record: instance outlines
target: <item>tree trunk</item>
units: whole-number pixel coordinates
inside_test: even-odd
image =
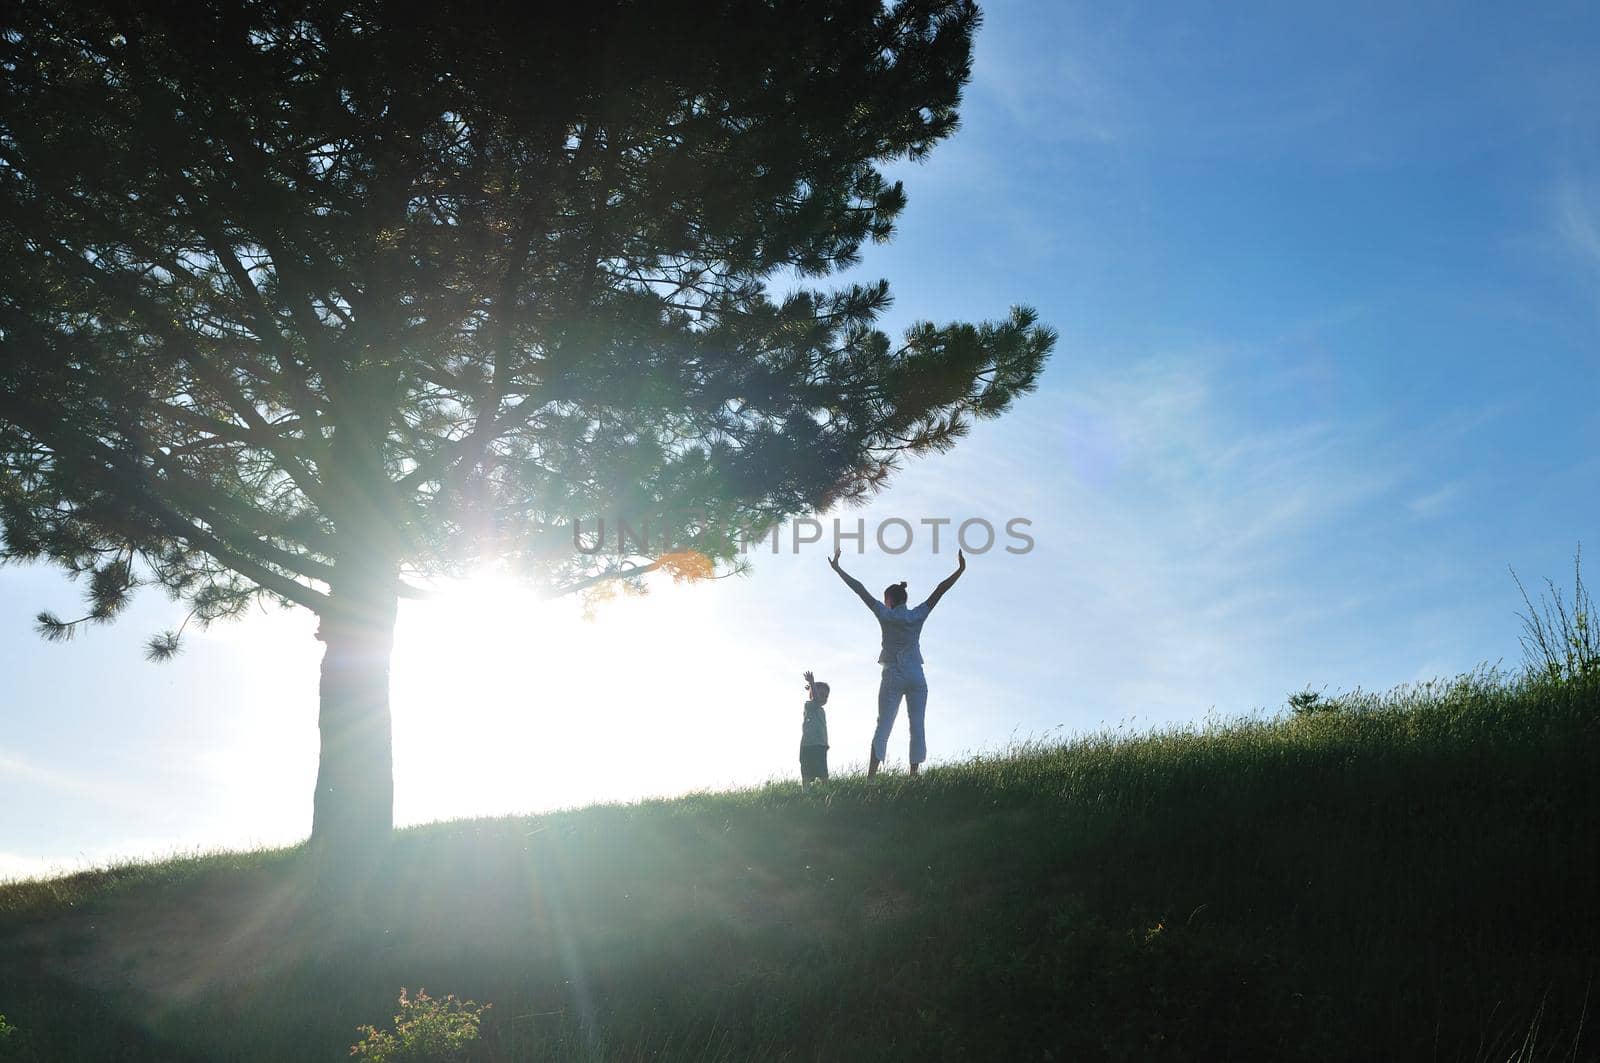
[[[317,634],[326,646],[320,677],[320,757],[313,812],[312,846],[327,853],[346,855],[373,848],[389,838],[393,824],[393,782],[392,731],[389,704],[389,669],[398,601],[393,566],[361,562],[342,566],[330,589],[330,605]]]

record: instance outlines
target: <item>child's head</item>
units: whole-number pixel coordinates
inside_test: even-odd
[[[812,699],[819,705],[824,705],[827,703],[830,691],[830,687],[826,682],[818,681],[814,681],[810,684],[810,688]]]
[[[908,599],[907,581],[901,581],[900,583],[892,585],[885,589],[883,597],[885,604],[891,608],[895,608],[905,605]]]

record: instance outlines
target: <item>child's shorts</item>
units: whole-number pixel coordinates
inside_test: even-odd
[[[802,782],[808,783],[816,779],[828,780],[827,754],[828,746],[801,746],[800,751],[800,766]]]

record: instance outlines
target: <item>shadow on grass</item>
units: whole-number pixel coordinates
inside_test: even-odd
[[[344,1059],[360,1023],[386,1021],[400,986],[491,1002],[476,1059],[1311,1059],[1568,1060],[1593,1058],[1596,1044],[1581,1028],[1600,951],[1592,899],[1600,894],[1599,688],[1470,679],[1435,689],[1345,700],[1305,718],[1021,750],[907,778],[839,779],[810,794],[791,785],[549,815],[459,822],[406,831],[357,879],[332,890],[295,851],[178,862],[0,895],[0,1010],[63,1058]],[[7,945],[33,941],[34,978]],[[140,1055],[100,1055],[124,1036]]]
[[[0,1043],[0,1059],[10,1063],[50,1063],[67,1060],[116,1060],[130,1063],[196,1063],[211,1057],[151,1031],[129,998],[88,989],[69,980],[40,974],[20,975],[8,971],[0,974],[0,998],[17,1032]]]

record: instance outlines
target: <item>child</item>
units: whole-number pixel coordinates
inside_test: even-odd
[[[812,672],[806,670],[804,677],[809,697],[805,703],[799,756],[802,781],[803,786],[808,787],[815,779],[828,780],[827,758],[828,744],[826,717],[824,707],[828,700],[830,689],[827,683],[815,681]]]

